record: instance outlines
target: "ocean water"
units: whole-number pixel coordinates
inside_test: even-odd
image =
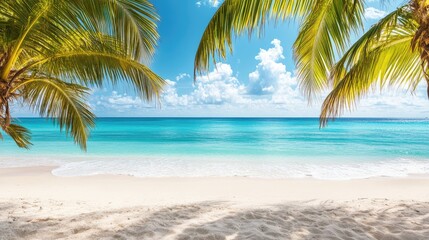
[[[264,178],[295,178],[312,177],[322,179],[351,179],[381,176],[406,177],[412,174],[429,174],[429,120],[397,119],[341,119],[332,123],[327,128],[319,129],[317,118],[178,118],[100,118],[91,134],[87,152],[83,152],[63,133],[48,120],[26,118],[18,120],[32,131],[34,144],[31,150],[18,149],[9,137],[0,143],[0,167],[35,166],[58,166],[52,171],[55,176],[76,176],[102,174],[117,174],[141,177],[160,177],[241,176]]]

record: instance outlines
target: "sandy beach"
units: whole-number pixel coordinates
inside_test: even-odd
[[[429,0],[349,0],[286,1],[268,0],[68,0],[0,0],[0,240],[135,240],[429,240]]]
[[[124,176],[56,177],[51,174],[52,167],[35,167],[33,168],[13,168],[0,170],[0,239],[427,239],[429,235],[429,178],[422,176],[403,178],[380,178],[344,181],[327,181],[311,179],[288,179],[278,180],[272,179],[232,178],[159,178],[147,179]]]

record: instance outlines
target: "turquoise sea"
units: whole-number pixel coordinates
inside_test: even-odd
[[[317,118],[99,118],[91,136],[86,153],[81,151],[75,144],[47,120],[32,118],[26,118],[18,120],[32,131],[34,144],[30,151],[17,148],[9,138],[0,143],[0,167],[31,166],[49,165],[58,166],[52,173],[59,176],[73,176],[103,174],[121,174],[143,177],[245,176],[267,178],[291,178],[312,177],[324,179],[347,179],[386,176],[405,177],[411,174],[429,174],[429,120],[421,119],[341,119],[331,123],[327,128],[319,129]]]

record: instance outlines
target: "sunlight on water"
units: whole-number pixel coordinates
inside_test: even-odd
[[[374,176],[405,176],[412,173],[429,173],[429,120],[381,119],[343,119],[330,124],[327,128],[320,130],[317,119],[193,119],[167,118],[105,118],[97,120],[97,127],[92,133],[88,146],[88,152],[84,153],[68,138],[50,123],[41,119],[20,119],[21,123],[32,131],[34,147],[29,151],[18,149],[9,138],[1,144],[0,167],[43,165],[61,165],[53,174],[68,176],[77,175],[90,175],[103,173],[124,174],[139,176],[227,176],[286,177],[349,178],[360,178]]]

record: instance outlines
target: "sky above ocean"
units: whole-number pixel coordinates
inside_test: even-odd
[[[101,89],[93,89],[89,102],[96,114],[101,117],[116,116],[144,117],[149,116],[197,116],[202,117],[237,116],[262,116],[303,117],[318,116],[324,93],[310,105],[301,93],[295,73],[292,50],[292,45],[297,33],[298,25],[293,22],[277,23],[269,22],[262,38],[253,37],[250,41],[247,36],[238,37],[234,43],[234,53],[223,60],[207,74],[197,78],[196,82],[193,81],[193,64],[194,56],[204,29],[222,1],[218,0],[152,0],[160,15],[159,30],[161,36],[158,49],[151,65],[154,71],[167,80],[168,84],[159,102],[147,103],[136,97],[134,93],[124,85],[113,87],[108,86]],[[408,93],[401,89],[388,89],[382,94],[377,90],[359,103],[353,112],[344,114],[345,116],[384,117],[429,117],[429,102],[425,93],[427,88],[423,83],[414,94]],[[367,29],[388,12],[399,6],[403,1],[385,1],[384,5],[377,0],[371,0],[367,2],[365,13],[366,20],[365,27]],[[34,116],[30,110],[17,105],[14,109],[14,117]]]

